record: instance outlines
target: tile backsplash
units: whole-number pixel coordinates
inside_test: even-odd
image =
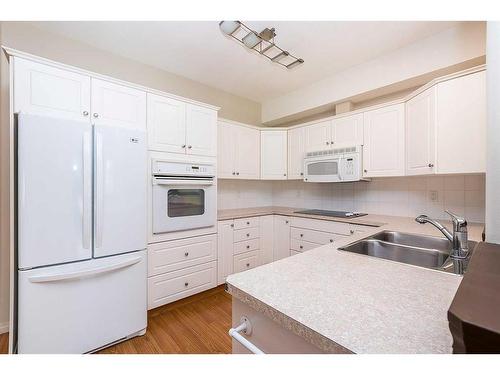
[[[470,222],[484,222],[485,212],[485,174],[477,175],[423,176],[408,177],[378,178],[368,182],[340,183],[306,183],[302,181],[251,181],[219,180],[219,209],[263,206],[270,205],[337,210],[350,210],[376,214],[414,217],[422,213],[441,220],[449,216],[443,211],[447,209],[459,215],[464,215]]]

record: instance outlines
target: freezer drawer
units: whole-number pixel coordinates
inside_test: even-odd
[[[18,294],[19,298],[18,319],[18,353],[85,353],[138,332],[146,328],[147,322],[147,311],[146,250],[128,254],[62,265],[18,272]]]

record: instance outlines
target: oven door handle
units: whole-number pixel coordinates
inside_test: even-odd
[[[214,185],[214,181],[212,179],[210,180],[177,180],[161,179],[153,178],[153,185],[165,185],[178,186],[185,185],[183,186],[189,185],[206,186],[210,186]]]

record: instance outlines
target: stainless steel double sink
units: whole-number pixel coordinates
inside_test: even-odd
[[[376,234],[338,249],[340,250],[365,255],[417,266],[449,272],[453,272],[453,263],[449,257],[451,246],[451,242],[444,238],[416,235],[393,231],[383,231]],[[469,241],[469,248],[472,250],[477,242]]]

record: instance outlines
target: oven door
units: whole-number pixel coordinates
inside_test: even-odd
[[[216,223],[216,188],[212,177],[161,177],[153,176],[152,201],[152,210],[153,216],[152,220],[153,234],[158,234],[214,226]]]
[[[337,182],[341,181],[341,158],[313,158],[309,159],[304,159],[304,181],[311,182]]]

